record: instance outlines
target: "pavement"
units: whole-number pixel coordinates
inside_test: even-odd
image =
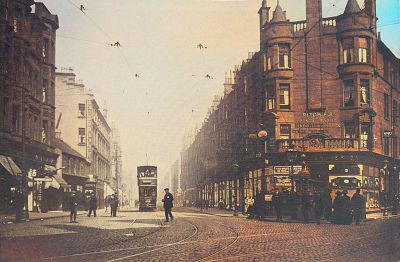
[[[50,211],[45,213],[33,212],[29,212],[29,220],[25,222],[39,220],[51,219],[53,218],[68,217],[69,219],[70,213],[69,211]],[[16,222],[16,220],[15,215],[10,214],[12,215],[0,215],[0,224],[11,224]],[[88,214],[87,213],[87,211],[78,211],[77,214],[79,216]],[[105,209],[101,209],[96,212],[100,212],[99,213],[105,212]]]
[[[234,211],[227,210],[223,209],[223,210],[216,208],[201,209],[199,208],[189,207],[187,208],[195,212],[199,212],[207,214],[214,215],[222,217],[230,217],[247,218],[247,215],[243,215],[243,214],[239,212],[234,217]],[[400,218],[400,214],[394,215],[390,214],[390,212],[387,216],[383,216],[383,213],[378,212],[376,213],[368,213],[366,217],[365,222],[372,221],[378,219],[385,219]],[[303,221],[301,220],[294,220],[292,219],[288,216],[283,216],[283,223],[300,223]],[[261,220],[264,220],[262,221],[276,222],[276,216],[267,216]],[[324,223],[329,224],[331,223],[327,221],[323,219],[322,218],[321,223]],[[316,222],[311,219],[310,218],[310,223]]]
[[[164,212],[142,212],[134,211],[117,213],[117,217],[110,217],[108,213],[100,212],[96,218],[83,215],[78,217],[78,223],[69,223],[69,219],[61,217],[30,221],[29,223],[19,223],[0,225],[0,261],[161,261],[304,261],[328,261],[397,262],[400,257],[400,219],[394,217],[387,219],[377,219],[359,226],[352,226],[325,224],[321,225],[310,224],[276,223],[232,217],[229,212],[212,215],[181,208],[174,208],[173,212],[175,219],[170,222],[164,222]]]

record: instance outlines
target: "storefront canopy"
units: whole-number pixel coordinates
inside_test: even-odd
[[[11,175],[18,176],[22,174],[21,170],[15,163],[11,157],[7,157],[7,156],[0,155],[0,163]]]
[[[68,184],[62,177],[62,176],[58,174],[53,177],[57,182],[58,182],[61,187],[65,188],[69,188],[72,186],[68,185]]]
[[[51,180],[51,182],[45,182],[45,189],[49,189],[47,188],[52,187],[56,189],[59,189],[61,186],[53,176],[53,178],[49,177],[46,176],[46,178],[52,179]]]

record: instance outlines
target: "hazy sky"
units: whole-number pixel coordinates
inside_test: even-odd
[[[259,51],[259,22],[257,13],[262,0],[85,0],[71,0],[77,5],[85,5],[87,17],[83,14],[68,0],[43,0],[51,12],[59,16],[60,26],[57,39],[56,60],[57,67],[74,67],[77,77],[83,79],[84,84],[95,92],[98,103],[102,106],[106,103],[109,110],[109,116],[119,129],[122,143],[124,172],[126,176],[135,176],[135,167],[146,163],[146,152],[150,163],[159,166],[161,174],[167,174],[172,163],[179,158],[183,135],[202,123],[214,95],[223,93],[224,72],[228,71],[247,57],[248,52]],[[400,57],[400,0],[378,0],[378,15],[383,39]],[[280,0],[281,5],[291,21],[305,19],[305,0]],[[332,16],[342,13],[347,0],[324,0],[324,17]],[[198,42],[210,47],[205,50],[195,49]],[[121,49],[107,45],[117,41],[121,43]],[[275,8],[276,1],[267,1],[268,5]],[[213,80],[205,79],[206,74],[213,76]],[[136,73],[141,76],[137,80],[134,76]]]

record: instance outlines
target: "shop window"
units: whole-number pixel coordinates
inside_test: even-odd
[[[344,125],[344,137],[347,139],[354,139],[355,137],[355,128],[354,123],[350,122],[345,122]]]
[[[78,106],[79,112],[79,116],[84,117],[85,117],[86,109],[86,105],[82,103],[81,102]]]
[[[390,103],[389,99],[389,95],[385,93],[384,96],[384,118],[388,120],[389,118],[389,110],[390,106],[389,103]]]
[[[281,84],[280,87],[280,98],[279,96],[280,102],[279,100],[280,105],[280,109],[290,109],[290,86],[287,84]]]
[[[284,139],[287,140],[291,139],[291,125],[289,124],[281,124],[280,127],[280,139]]]
[[[79,145],[84,145],[85,143],[86,135],[85,128],[80,128],[78,129],[79,139]]]
[[[355,106],[356,88],[355,90],[354,80],[346,80],[342,83],[344,84],[343,89],[343,105],[346,107],[353,107]]]
[[[342,58],[343,64],[350,63],[354,62],[354,42],[352,38],[347,38],[349,39],[344,39],[342,42]]]
[[[361,124],[361,128],[360,137],[361,146],[362,148],[366,148],[370,149],[371,148],[369,144],[370,138],[370,128],[369,124]]]
[[[360,80],[360,105],[369,105],[370,103],[370,84],[369,80]]]
[[[283,68],[287,69],[291,67],[290,56],[290,45],[288,44],[280,44],[278,45],[279,55],[278,53],[279,61],[279,68]]]
[[[369,63],[370,61],[370,50],[369,39],[367,38],[360,38],[358,39],[359,43],[358,42],[359,46],[359,62],[362,63]]]

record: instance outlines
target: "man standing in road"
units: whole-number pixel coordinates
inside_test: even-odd
[[[360,194],[360,190],[358,187],[356,190],[356,193],[352,196],[351,201],[351,205],[352,205],[354,220],[355,218],[356,225],[359,225],[362,218],[365,205],[365,201],[364,197]]]
[[[76,223],[77,211],[77,207],[78,205],[75,194],[76,193],[72,192],[69,200],[70,214],[70,223]]]
[[[277,191],[273,194],[272,199],[272,205],[274,206],[276,213],[276,220],[277,222],[281,222],[283,221],[282,216],[282,199],[281,194]]]
[[[170,193],[168,188],[166,188],[164,189],[165,193],[163,200],[162,200],[165,211],[165,215],[166,221],[167,223],[169,220],[169,216],[173,221],[173,216],[171,210],[172,212],[173,203],[173,199],[174,199],[172,194]]]
[[[94,192],[93,194],[92,192],[89,202],[89,210],[88,217],[90,217],[92,212],[93,212],[94,217],[96,217],[97,203],[97,199]]]
[[[111,214],[112,217],[116,217],[117,210],[119,205],[119,201],[118,197],[114,194],[112,194],[112,196],[110,200]]]

